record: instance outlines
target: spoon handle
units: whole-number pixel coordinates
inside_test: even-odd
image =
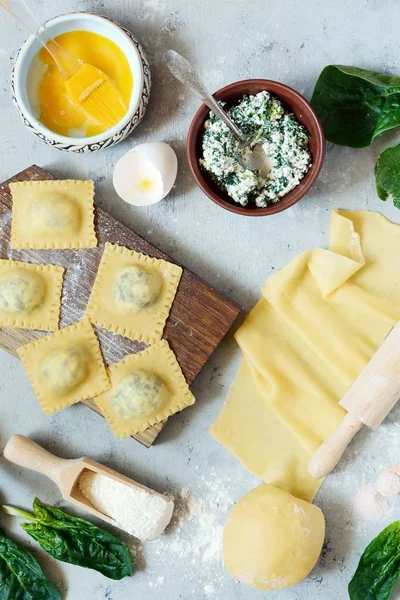
[[[245,141],[245,137],[209,92],[189,62],[182,56],[174,50],[169,50],[164,53],[164,58],[172,74],[191,91],[195,94],[209,107],[211,111],[225,123],[239,141]]]

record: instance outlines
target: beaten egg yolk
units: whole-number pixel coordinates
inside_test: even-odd
[[[40,114],[39,120],[49,129],[64,136],[75,137],[88,137],[100,134],[107,130],[106,126],[89,115],[80,107],[74,104],[68,95],[65,86],[65,81],[47,50],[43,48],[39,54],[39,62],[43,75],[39,78],[38,89],[35,94],[37,109]],[[69,31],[55,38],[59,44],[85,63],[93,65],[105,73],[119,91],[127,106],[129,106],[133,88],[133,76],[126,56],[114,42],[96,33],[85,31]],[[33,81],[38,79],[37,74],[30,77]]]

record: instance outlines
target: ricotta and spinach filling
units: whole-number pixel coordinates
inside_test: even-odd
[[[211,112],[206,122],[202,141],[203,157],[200,161],[201,167],[209,173],[214,181],[237,203],[243,206],[254,204],[258,207],[264,207],[277,201],[297,186],[311,166],[311,155],[308,144],[309,138],[307,130],[299,123],[294,114],[287,112],[280,102],[265,90],[253,96],[244,96],[239,104],[227,111],[231,118],[244,134],[252,137],[252,145],[261,144],[268,158],[270,169],[267,176],[262,177],[259,171],[247,168],[243,163],[247,160],[243,151],[239,149],[239,143],[225,124]]]

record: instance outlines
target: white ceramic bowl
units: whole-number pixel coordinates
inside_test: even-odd
[[[99,34],[115,42],[124,53],[128,60],[133,74],[134,86],[129,109],[124,118],[113,128],[101,134],[90,137],[68,137],[60,135],[48,129],[38,120],[36,112],[32,107],[28,98],[27,85],[27,77],[32,60],[40,50],[40,45],[34,36],[30,36],[23,44],[16,58],[12,76],[12,92],[14,101],[25,125],[36,135],[46,143],[58,149],[73,152],[91,152],[115,145],[126,138],[136,127],[144,115],[149,101],[151,81],[149,65],[142,48],[130,32],[118,24],[105,17],[89,13],[72,13],[56,17],[46,22],[44,26],[44,36],[55,37],[63,33],[74,30],[85,30]]]

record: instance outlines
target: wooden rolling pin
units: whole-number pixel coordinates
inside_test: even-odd
[[[375,431],[395,405],[400,397],[400,322],[390,332],[380,347],[372,357],[367,365],[343,397],[340,403],[348,412],[341,424],[337,429],[318,449],[311,459],[308,470],[311,475],[318,479],[325,477],[336,466],[350,442],[364,425]]]
[[[70,460],[60,458],[50,453],[31,440],[20,435],[14,435],[7,444],[4,450],[4,457],[14,463],[47,476],[56,484],[65,500],[110,524],[121,529],[143,540],[153,540],[161,534],[170,522],[174,508],[174,501],[99,463],[88,458],[82,458]],[[102,493],[113,496],[109,514],[104,513]],[[93,497],[96,497],[95,506],[84,494],[86,486],[93,484]]]

